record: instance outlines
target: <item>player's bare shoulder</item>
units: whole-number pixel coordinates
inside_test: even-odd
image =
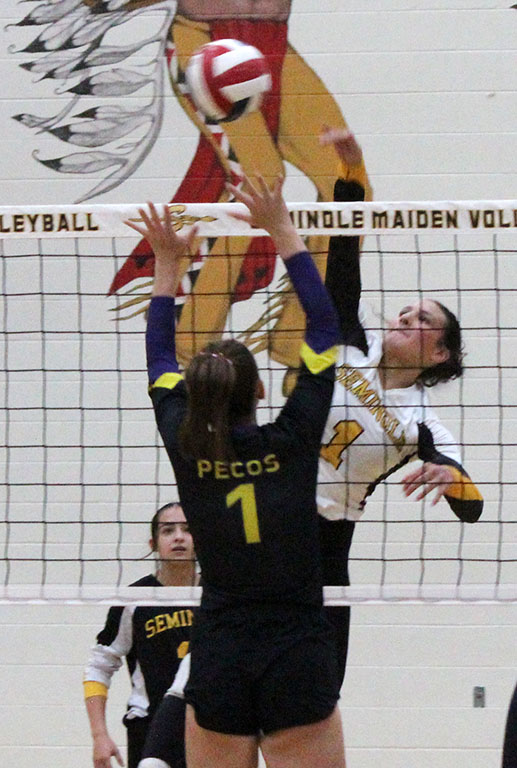
[[[197,21],[206,21],[229,18],[242,18],[281,21],[286,21],[289,15],[292,0],[178,0],[177,7],[177,13]]]

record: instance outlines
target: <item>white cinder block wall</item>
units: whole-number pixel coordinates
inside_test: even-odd
[[[511,0],[319,0],[293,0],[289,39],[334,94],[345,117],[362,142],[376,199],[492,199],[517,197],[517,10],[510,9]],[[354,606],[348,671],[341,701],[350,768],[367,768],[375,760],[390,768],[498,768],[507,703],[517,676],[517,605],[395,605]],[[105,617],[104,606],[1,605],[0,610],[0,764],[42,768],[91,765],[89,732],[82,702],[81,673],[88,649]],[[0,8],[2,107],[0,112],[2,204],[72,203],[93,186],[92,174],[85,179],[55,173],[36,162],[31,153],[39,148],[42,157],[58,156],[63,147],[50,136],[33,134],[11,117],[19,113],[57,114],[64,103],[54,84],[18,67],[22,57],[14,53],[35,37],[33,28],[11,26],[36,5],[3,0]],[[190,162],[197,140],[193,128],[167,91],[164,123],[154,148],[133,177],[93,202],[127,202],[169,199]],[[499,501],[497,450],[487,456],[473,450],[471,460],[485,483],[491,483],[487,520],[498,521]],[[128,689],[125,673],[119,673],[110,696],[109,711],[112,734],[123,744],[124,734],[120,721]],[[294,200],[314,199],[313,187],[293,168],[289,167],[288,195]],[[493,359],[493,340],[479,333],[471,353],[474,360]],[[359,528],[356,553],[364,554],[379,532],[375,526]],[[490,371],[464,385],[464,397],[483,391],[483,375],[490,381]],[[473,708],[473,686],[485,687],[486,707]],[[515,557],[515,526],[510,526],[504,539],[509,557]],[[513,494],[508,486],[502,516],[513,519]],[[141,495],[130,500],[135,508],[141,502],[149,512],[155,501]],[[143,527],[131,540],[136,553],[148,534]],[[505,442],[516,443],[514,421],[507,420]],[[139,23],[154,29],[157,15],[151,10]],[[495,552],[492,526],[485,537],[490,558]],[[473,427],[491,431],[490,413]],[[65,495],[58,502],[71,508],[79,500]],[[473,541],[478,552],[484,547],[482,534]],[[114,526],[103,533],[107,539],[118,536]],[[509,260],[503,267],[514,276],[516,268]],[[401,262],[399,279],[403,286],[406,266]],[[511,333],[504,350],[514,351]],[[454,403],[463,390],[452,388]],[[34,510],[42,502],[36,497],[30,500]],[[494,570],[480,573],[489,582]],[[128,431],[141,429],[137,418]],[[511,483],[514,464],[504,477]],[[374,500],[370,516],[378,520]],[[448,538],[438,530],[436,541]],[[131,376],[139,387],[142,376]],[[359,563],[354,570],[362,580]]]
[[[515,647],[517,607],[480,605],[449,606],[439,605],[370,605],[353,608],[349,662],[340,704],[343,717],[349,768],[365,768],[379,762],[391,768],[499,768],[506,707],[516,678]],[[105,617],[103,607],[79,606],[2,606],[0,701],[1,735],[0,764],[42,768],[89,767],[91,746],[82,698],[81,673],[90,643]],[[129,688],[126,672],[121,670],[114,680],[107,708],[111,734],[122,746],[125,742],[124,728],[120,722]],[[482,685],[486,692],[486,708],[473,708],[473,687]]]

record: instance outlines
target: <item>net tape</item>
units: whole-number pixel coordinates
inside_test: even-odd
[[[469,232],[517,229],[517,200],[500,201],[451,201],[336,203],[292,203],[287,206],[300,235],[322,234],[327,235],[396,233],[415,234],[428,230]],[[131,230],[124,224],[125,220],[140,221],[138,210],[142,205],[72,205],[68,206],[0,206],[0,238],[76,237],[86,235],[90,237],[125,237],[134,236]],[[244,205],[236,203],[186,204],[168,204],[176,230],[196,224],[202,237],[265,235],[263,230],[252,230],[249,225],[233,218],[230,213],[248,211]]]
[[[0,604],[24,603],[31,604],[57,603],[80,604],[91,603],[113,605],[163,605],[186,606],[199,605],[203,589],[199,586],[167,587],[131,587],[127,586],[89,585],[78,587],[56,584],[52,585],[18,585],[4,586],[0,591]],[[325,606],[340,606],[367,603],[380,604],[388,602],[403,603],[473,603],[488,604],[496,602],[516,603],[515,585],[495,585],[475,584],[458,586],[446,585],[423,585],[391,584],[387,585],[359,585],[347,587],[325,586],[323,591]]]

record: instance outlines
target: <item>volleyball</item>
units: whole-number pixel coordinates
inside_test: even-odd
[[[262,53],[255,47],[233,39],[220,39],[204,45],[191,56],[186,71],[186,79],[190,94],[196,106],[200,110],[210,119],[218,122],[231,121],[259,109],[263,96],[271,89],[271,75],[266,61]]]

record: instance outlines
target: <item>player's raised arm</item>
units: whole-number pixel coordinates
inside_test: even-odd
[[[367,344],[359,318],[359,304],[361,293],[360,256],[360,238],[356,236],[335,236],[330,238],[325,283],[338,311],[342,340],[345,344],[358,347],[366,354]],[[338,176],[334,188],[334,200],[338,202],[364,201],[367,182],[362,150],[353,133],[346,129],[333,129],[325,126],[320,138],[320,144],[333,147],[339,160]]]
[[[146,338],[146,344],[149,381],[151,385],[165,373],[178,371],[175,349],[174,329],[175,325],[175,301],[181,262],[189,257],[197,231],[195,226],[182,236],[174,231],[169,206],[164,206],[161,215],[153,203],[148,203],[148,210],[139,209],[141,224],[130,221],[125,222],[134,230],[147,239],[153,250],[155,257],[155,274],[152,293],[153,297],[149,308]]]

